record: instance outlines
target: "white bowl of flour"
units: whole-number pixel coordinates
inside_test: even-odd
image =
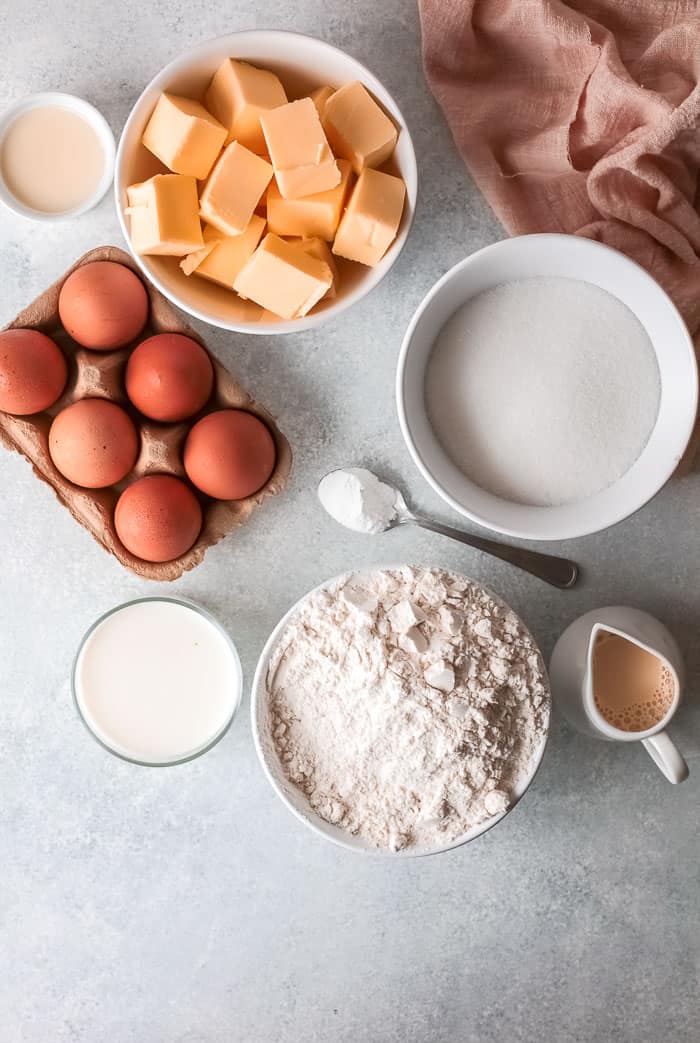
[[[476,838],[500,821],[522,797],[539,767],[548,735],[550,702],[548,679],[541,654],[521,620],[494,594],[458,573],[417,566],[398,566],[345,574],[321,585],[298,601],[274,629],[262,653],[252,685],[252,723],[256,750],[266,774],[278,796],[302,822],[329,840],[356,851],[407,857],[444,852]]]
[[[397,371],[397,405],[403,436],[418,468],[447,503],[473,521],[509,536],[545,540],[572,538],[599,531],[626,518],[654,496],[674,472],[688,444],[697,413],[698,377],[693,345],[684,322],[668,296],[647,272],[617,251],[582,237],[553,234],[514,237],[484,248],[457,264],[433,287],[415,313],[404,339]]]

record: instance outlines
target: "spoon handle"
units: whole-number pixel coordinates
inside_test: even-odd
[[[451,538],[514,565],[554,586],[565,589],[572,587],[578,579],[579,569],[576,563],[570,560],[556,556],[505,544],[465,532],[420,516],[412,515],[406,516],[406,521],[415,523],[423,528]]]

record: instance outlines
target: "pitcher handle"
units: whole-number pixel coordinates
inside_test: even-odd
[[[642,740],[644,746],[656,765],[671,783],[676,784],[685,780],[688,776],[688,765],[665,730]]]

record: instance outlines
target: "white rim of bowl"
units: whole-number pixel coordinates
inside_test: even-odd
[[[114,174],[116,150],[114,134],[102,113],[90,103],[77,96],[60,92],[41,92],[19,99],[0,114],[0,153],[6,133],[20,115],[35,108],[52,106],[61,107],[82,117],[97,134],[104,155],[104,168],[102,176],[94,192],[77,206],[65,211],[55,212],[40,211],[26,205],[11,192],[4,179],[0,162],[0,201],[20,216],[37,221],[59,221],[79,216],[94,208],[106,194],[112,182]]]
[[[120,187],[115,178],[114,189],[115,203],[120,227],[130,253],[147,279],[172,303],[192,316],[212,326],[230,331],[256,335],[272,335],[303,332],[324,325],[370,294],[383,280],[397,261],[410,234],[418,201],[418,175],[415,149],[407,123],[397,103],[375,74],[353,56],[332,44],[313,36],[289,30],[273,29],[243,30],[242,32],[213,37],[172,60],[149,81],[134,104],[123,128],[116,152],[116,170],[120,170],[126,135],[136,117],[136,110],[145,94],[161,79],[173,74],[203,51],[207,51],[217,41],[238,40],[263,34],[310,41],[332,53],[351,59],[362,72],[370,88],[375,90],[377,84],[390,100],[400,119],[400,134],[409,144],[408,162],[416,187],[414,200],[410,198],[407,190],[406,202],[409,207],[405,225],[380,263],[388,262],[377,280],[369,288],[358,287],[335,304],[321,312],[296,320],[281,320],[277,323],[227,322],[216,320],[197,308],[185,304],[166,288],[162,282],[147,267],[141,256],[132,247],[129,231],[119,196]]]
[[[100,747],[119,759],[142,767],[157,768],[173,767],[196,759],[208,752],[219,743],[229,730],[241,705],[243,692],[243,676],[241,663],[237,648],[231,636],[218,619],[197,603],[186,598],[179,598],[163,595],[155,595],[135,598],[119,604],[102,614],[90,625],[81,638],[72,664],[70,677],[72,698],[77,715],[89,734]],[[167,603],[178,605],[191,610],[207,621],[223,637],[231,655],[237,680],[237,693],[228,719],[215,735],[201,746],[176,759],[165,761],[150,761],[131,757],[118,751],[101,738],[91,726],[83,712],[77,692],[76,675],[83,650],[93,633],[111,616],[136,604],[149,602]]]
[[[608,529],[631,516],[653,499],[675,472],[689,443],[696,422],[698,405],[698,366],[692,339],[682,315],[661,285],[639,264],[613,248],[599,242],[582,237],[560,233],[532,233],[498,241],[481,248],[455,264],[433,285],[414,312],[403,339],[398,359],[395,384],[395,396],[399,423],[404,441],[418,470],[439,496],[458,513],[485,529],[519,539],[546,542],[550,542],[583,537]],[[404,382],[407,360],[411,350],[414,332],[422,316],[443,287],[460,272],[478,262],[484,254],[504,249],[515,240],[527,239],[575,241],[584,248],[612,253],[625,265],[643,275],[666,299],[669,310],[674,314],[685,333],[685,340],[692,376],[691,396],[686,423],[680,431],[675,452],[669,455],[668,466],[654,488],[644,492],[629,502],[628,506],[612,512],[599,524],[572,525],[564,532],[553,535],[543,535],[532,529],[497,524],[455,499],[430,471],[414,441],[404,399]],[[545,511],[549,508],[536,508]]]
[[[407,859],[428,857],[449,852],[470,843],[488,832],[509,815],[520,802],[538,774],[548,743],[550,731],[552,698],[546,661],[538,643],[520,616],[498,595],[485,585],[453,569],[446,569],[439,565],[410,565],[416,568],[435,568],[458,575],[481,588],[498,603],[513,613],[532,641],[540,656],[549,699],[543,738],[530,759],[528,772],[518,784],[517,793],[506,810],[445,845],[428,849],[403,849],[398,851],[354,845],[345,840],[339,827],[332,833],[325,830],[334,828],[311,809],[305,814],[292,804],[268,765],[258,725],[258,711],[263,708],[267,696],[266,673],[272,653],[289,621],[308,598],[338,582],[377,571],[401,569],[406,563],[392,563],[383,565],[374,565],[341,573],[320,583],[300,597],[285,613],[272,630],[260,654],[251,687],[251,726],[256,753],[265,775],[274,792],[291,813],[318,836],[352,853],[379,858]]]

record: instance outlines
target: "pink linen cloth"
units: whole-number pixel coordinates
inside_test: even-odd
[[[675,300],[700,350],[700,215],[698,211],[700,156],[700,0],[423,0],[419,0],[426,77],[470,172],[506,229],[514,234],[542,231],[574,233],[601,241],[629,255],[648,270]],[[700,437],[698,425],[684,464],[693,459]]]

